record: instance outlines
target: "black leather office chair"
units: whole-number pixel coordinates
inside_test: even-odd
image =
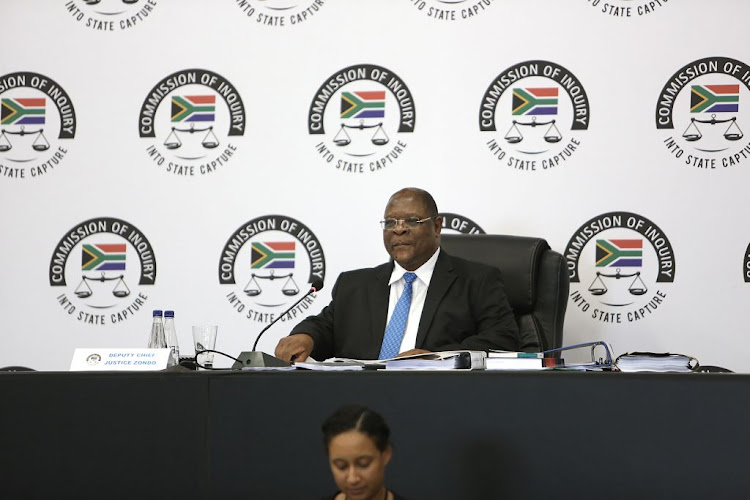
[[[503,235],[461,234],[442,234],[441,246],[448,254],[494,266],[501,270],[505,286],[505,290],[519,326],[521,341],[520,350],[530,352],[562,347],[564,318],[567,305],[569,289],[569,277],[562,254],[552,250],[544,239],[539,238]]]

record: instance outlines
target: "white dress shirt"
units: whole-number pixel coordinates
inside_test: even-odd
[[[417,277],[412,284],[412,299],[407,321],[406,327],[398,353],[415,348],[418,328],[428,289],[440,250],[439,247],[435,252],[424,264],[414,271]],[[394,260],[394,268],[389,283],[390,289],[387,325],[392,315],[396,305],[405,287],[404,273],[408,272]]]

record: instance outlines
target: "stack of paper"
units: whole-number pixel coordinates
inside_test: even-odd
[[[532,353],[508,351],[490,351],[487,355],[485,362],[486,370],[537,370],[545,368],[543,353]]]
[[[419,354],[386,360],[385,361],[386,370],[463,370],[467,369],[476,370],[480,370],[485,368],[485,361],[486,353],[483,351],[444,351]]]
[[[303,362],[295,362],[293,366],[297,368],[310,370],[323,371],[355,371],[362,370],[370,363],[380,363],[370,361],[339,358],[333,358],[320,362],[319,362],[310,358]],[[382,362],[379,366],[373,366],[373,368],[383,367]]]
[[[485,368],[485,361],[486,353],[482,351],[443,351],[441,352],[431,352],[381,360],[364,360],[345,358],[332,358],[319,362],[309,359],[304,362],[295,362],[294,367],[303,369],[322,371],[345,371],[369,369],[405,370],[481,370]]]
[[[649,371],[654,372],[693,372],[698,366],[698,360],[692,357],[680,354],[641,352],[630,352],[617,357],[616,364],[620,371],[629,372]]]

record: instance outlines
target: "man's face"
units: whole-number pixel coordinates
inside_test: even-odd
[[[442,217],[434,217],[414,228],[407,227],[406,224],[397,224],[395,228],[383,230],[384,245],[390,256],[404,268],[409,271],[416,270],[432,256],[439,246],[442,221]],[[406,219],[413,218],[422,219],[436,215],[429,212],[420,196],[408,191],[398,193],[391,197],[384,214],[384,219]]]

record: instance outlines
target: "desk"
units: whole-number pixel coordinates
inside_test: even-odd
[[[377,372],[317,373],[313,372],[237,373],[226,372],[144,373],[0,373],[1,498],[61,498],[74,493],[80,498],[227,498],[230,494],[256,499],[307,499],[334,491],[321,442],[319,423],[342,403],[361,402],[383,413],[392,429],[396,449],[387,475],[389,486],[414,499],[571,498],[747,498],[750,493],[750,425],[750,376],[733,374],[645,374],[546,372],[396,373]]]

